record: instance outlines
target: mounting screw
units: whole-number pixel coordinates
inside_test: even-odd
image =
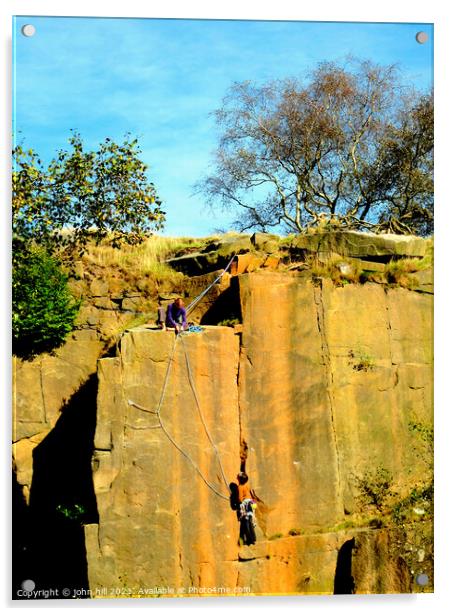
[[[428,40],[428,35],[426,32],[422,31],[421,31],[416,34],[416,40],[419,44],[423,44],[427,42]]]
[[[35,27],[31,24],[27,24],[23,26],[21,30],[22,34],[27,37],[33,37],[36,31]]]

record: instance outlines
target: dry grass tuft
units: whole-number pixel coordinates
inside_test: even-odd
[[[97,265],[105,267],[113,266],[130,267],[145,274],[153,270],[156,263],[162,263],[182,250],[193,248],[199,248],[204,244],[205,240],[192,238],[177,238],[156,236],[152,236],[141,244],[134,246],[130,246],[125,244],[119,248],[114,248],[106,243],[89,247],[85,256],[92,262]]]
[[[360,282],[360,271],[356,263],[351,259],[336,257],[328,261],[320,262],[318,260],[314,260],[311,265],[312,272],[314,279],[327,278],[331,280],[337,286],[343,286],[350,283],[356,283]]]
[[[200,249],[213,238],[190,238],[164,237],[155,235],[150,237],[141,244],[133,246],[125,244],[118,248],[112,247],[107,241],[97,245],[88,245],[82,261],[88,266],[94,266],[106,270],[120,270],[126,279],[137,279],[148,277],[160,284],[167,283],[176,285],[182,282],[184,275],[171,268],[166,262],[170,258],[182,253]]]

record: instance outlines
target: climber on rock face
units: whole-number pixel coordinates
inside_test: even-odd
[[[251,490],[248,481],[248,475],[244,472],[242,472],[237,475],[238,485],[238,495],[239,503],[242,503],[246,499],[252,499]]]
[[[167,309],[166,316],[166,327],[175,329],[177,333],[178,332],[187,329],[187,325],[186,312],[182,298],[177,298],[173,303],[169,304]]]
[[[237,505],[237,516],[240,523],[240,538],[245,545],[250,545],[256,543],[255,526],[255,522],[254,511],[256,507],[255,496],[248,483],[248,476],[244,471],[237,475],[238,484],[233,492],[231,489],[231,498],[233,494]]]

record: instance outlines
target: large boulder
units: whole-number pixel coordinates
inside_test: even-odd
[[[210,243],[202,251],[170,259],[166,263],[178,271],[190,276],[205,274],[226,267],[232,257],[235,255],[246,253],[252,249],[252,244],[248,235],[243,235],[220,241]]]
[[[390,234],[380,234],[341,230],[341,231],[307,233],[298,235],[293,239],[290,245],[291,251],[317,254],[321,256],[325,256],[333,254],[364,259],[387,261],[394,257],[424,257],[429,245],[429,240],[425,240],[419,237]]]
[[[279,248],[280,236],[274,234],[270,234],[266,233],[256,232],[251,237],[251,242],[255,249],[267,253],[273,253],[277,252]]]

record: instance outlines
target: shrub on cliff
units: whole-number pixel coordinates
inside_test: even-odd
[[[60,149],[48,164],[44,164],[36,152],[17,143],[13,151],[12,192],[13,267],[13,351],[22,356],[30,356],[59,347],[72,329],[78,306],[68,291],[66,277],[53,257],[70,264],[75,255],[82,255],[87,245],[107,240],[113,248],[126,244],[136,245],[142,242],[152,230],[161,228],[165,218],[154,184],[149,181],[146,164],[140,159],[141,150],[136,140],[127,135],[119,144],[108,137],[93,150],[87,149],[78,133],[71,132],[68,149]]]
[[[20,259],[16,258],[13,266],[12,289],[12,314],[13,353],[24,358],[30,358],[42,352],[49,352],[61,345],[72,328],[79,308],[79,303],[72,297],[67,285],[67,277],[61,269],[57,261],[46,253],[43,249],[33,248],[20,252]]]
[[[366,471],[362,477],[355,478],[359,491],[359,501],[363,509],[374,508],[380,513],[387,509],[389,500],[395,494],[392,490],[393,480],[392,474],[385,467],[379,466],[375,469],[370,469]]]

